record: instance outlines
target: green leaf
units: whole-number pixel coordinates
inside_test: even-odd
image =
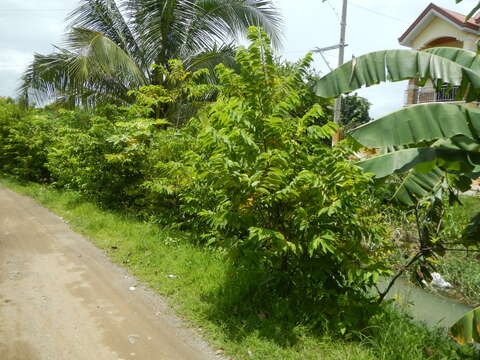
[[[470,69],[476,72],[480,72],[480,59],[475,52],[468,50],[459,48],[447,47],[435,47],[424,51],[426,52],[446,58]]]
[[[395,199],[408,206],[413,206],[417,201],[434,193],[440,188],[441,188],[445,181],[446,173],[437,167],[426,173],[421,173],[415,170],[411,170],[404,179],[394,195]]]
[[[371,158],[357,163],[364,171],[375,174],[375,178],[382,178],[397,173],[403,173],[408,171],[414,167],[425,173],[431,171],[439,164],[449,169],[458,170],[472,170],[474,165],[468,166],[471,162],[471,158],[474,157],[476,161],[480,161],[478,153],[471,153],[460,150],[451,149],[439,147],[429,147],[427,148],[414,148],[401,150]]]
[[[426,79],[445,82],[454,86],[460,86],[460,97],[466,96],[469,101],[477,98],[480,91],[480,74],[469,68],[439,55],[422,51],[410,50],[385,50],[367,54],[354,59],[331,72],[316,82],[315,89],[317,95],[327,98],[336,97],[342,94],[351,92],[364,86],[369,86],[388,81],[398,81],[415,78]]]
[[[467,21],[474,16],[477,11],[480,10],[480,3],[478,3],[470,12],[467,16],[466,19]]]
[[[479,243],[480,245],[480,213],[479,213],[472,217],[472,218],[469,223],[466,227],[462,234],[461,238],[462,242],[465,246],[478,246]]]
[[[319,249],[324,253],[332,253],[332,255],[335,251],[333,245],[335,241],[335,237],[331,234],[326,233],[328,234],[324,234],[316,236],[315,236],[309,245],[308,252],[309,252],[309,256],[312,257],[314,253],[317,249]]]
[[[462,135],[478,142],[480,135],[480,110],[462,105],[435,103],[408,107],[385,116],[357,128],[350,133],[355,139],[363,145],[370,148],[384,148],[392,146],[398,146],[416,144],[427,141],[431,141],[442,138],[450,138],[457,135]]]
[[[466,17],[465,21],[466,20],[467,21],[474,16],[477,11],[480,10],[480,1],[470,12]],[[456,0],[456,3],[459,3],[463,1],[464,0]]]

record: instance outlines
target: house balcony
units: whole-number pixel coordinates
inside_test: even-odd
[[[459,87],[446,87],[446,86],[439,89],[432,87],[427,87],[411,88],[405,92],[405,106],[411,106],[409,105],[419,104],[439,102],[459,102],[457,95]]]

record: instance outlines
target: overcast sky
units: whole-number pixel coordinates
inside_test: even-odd
[[[36,52],[44,54],[53,51],[53,44],[60,44],[66,25],[64,20],[68,13],[78,4],[78,0],[0,0],[0,96],[14,96],[19,83],[19,77]],[[349,5],[346,59],[372,51],[394,48],[400,48],[398,38],[431,1],[425,0],[349,0]],[[286,20],[283,55],[290,60],[296,60],[313,48],[329,46],[338,43],[340,25],[341,0],[276,0]],[[372,114],[378,116],[399,108],[403,104],[405,84],[398,83],[375,86],[358,92],[367,98],[373,103]],[[435,4],[460,12],[465,13],[476,4],[478,0],[466,0],[460,5],[456,5],[454,0],[435,0]],[[317,55],[315,66],[324,73],[329,69]],[[337,62],[337,51],[332,51],[327,55],[331,65],[335,66]]]

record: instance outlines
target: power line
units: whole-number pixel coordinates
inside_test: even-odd
[[[0,67],[0,71],[9,71],[26,70],[28,67],[28,65],[21,67]]]
[[[63,11],[69,11],[72,9],[0,9],[0,12],[26,12],[24,11],[31,12],[44,12],[53,11],[58,12]]]
[[[333,12],[336,16],[339,22],[340,21],[341,21],[340,15],[339,14],[335,7],[331,4],[330,0],[325,0]]]
[[[311,50],[313,49],[306,49],[302,50],[293,50],[285,51],[282,53],[287,54],[302,53],[306,54],[313,51]],[[328,56],[333,58],[334,56],[336,59],[337,55],[331,53],[327,53],[327,57]]]
[[[375,14],[381,16],[392,19],[405,24],[409,24],[409,22],[399,18],[386,14],[370,8],[360,5],[352,1],[351,4],[356,7]]]

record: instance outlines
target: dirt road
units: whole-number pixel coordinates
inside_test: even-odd
[[[0,360],[108,360],[219,359],[191,330],[183,328],[181,322],[170,314],[163,300],[143,288],[121,268],[111,264],[102,252],[82,237],[72,232],[62,220],[27,198],[12,192],[0,186]]]

